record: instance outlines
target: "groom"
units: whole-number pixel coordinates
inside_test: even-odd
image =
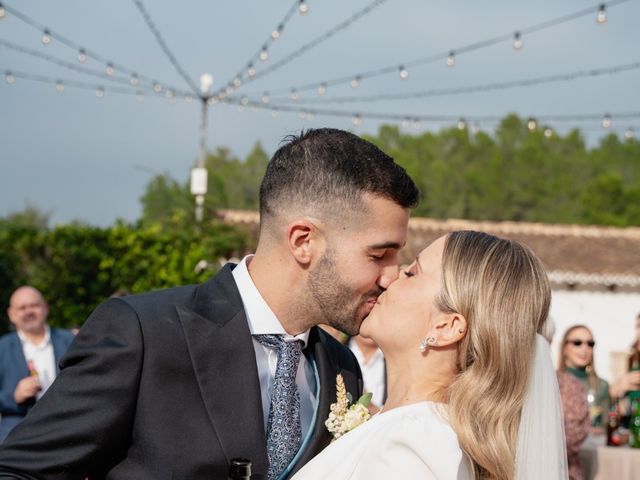
[[[323,425],[336,394],[336,375],[341,372],[348,390],[356,399],[362,390],[360,370],[350,351],[315,326],[325,322],[353,336],[376,302],[377,297],[398,275],[398,252],[405,242],[410,208],[416,204],[419,192],[404,170],[375,146],[349,133],[331,129],[317,129],[290,138],[271,159],[260,188],[260,237],[255,255],[246,256],[237,266],[226,266],[206,283],[106,301],[91,315],[61,363],[62,370],[56,382],[0,449],[0,478],[148,480],[175,479],[226,479],[230,458],[250,458],[255,478],[288,478],[332,440]]]

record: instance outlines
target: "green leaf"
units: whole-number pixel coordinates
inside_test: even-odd
[[[357,404],[360,404],[366,407],[368,407],[372,398],[372,394],[373,393],[369,392],[364,394],[358,399]]]

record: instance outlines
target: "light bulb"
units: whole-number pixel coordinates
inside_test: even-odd
[[[609,114],[605,114],[602,120],[602,128],[607,129],[611,127],[612,122],[611,117]]]
[[[6,11],[4,7],[0,4],[0,20],[6,18]]]
[[[6,72],[5,79],[7,83],[11,85],[15,84],[16,80],[15,76],[10,72]]]
[[[112,63],[107,63],[105,70],[105,72],[108,76],[112,76],[114,72],[114,68]]]
[[[133,86],[137,86],[139,83],[139,79],[137,73],[136,74],[135,72],[131,74],[130,80],[130,84]]]
[[[226,91],[222,91],[218,93],[217,98],[222,101],[226,99],[227,96]],[[215,98],[217,97],[212,97],[212,99]]]
[[[136,100],[139,102],[143,102],[144,98],[144,96],[143,92],[139,91],[137,91],[136,94]]]
[[[299,94],[297,90],[296,89],[292,89],[291,92],[290,97],[293,101],[297,101],[299,98]]]
[[[264,92],[261,98],[262,103],[264,103],[266,104],[270,102],[270,97],[268,93],[269,92]]]
[[[255,67],[254,68],[253,64],[249,64],[247,70],[247,74],[251,77],[255,77],[256,73],[257,73]]]
[[[159,93],[162,91],[162,87],[160,83],[156,82],[154,82],[152,87],[154,92]]]
[[[523,46],[523,42],[521,38],[521,36],[519,32],[515,32],[514,35],[513,48],[516,50],[520,50]]]
[[[168,89],[165,93],[166,98],[170,99],[174,99],[175,97],[175,93],[172,89]]]
[[[553,132],[551,128],[545,128],[544,132],[544,136],[547,138],[551,138],[553,136]]]
[[[87,59],[87,56],[85,50],[81,48],[78,53],[78,61],[81,63],[85,63]]]
[[[260,60],[262,61],[266,61],[268,58],[268,52],[266,46],[264,46],[261,51],[259,55]]]
[[[400,67],[399,65],[399,75],[402,80],[406,80],[408,78],[409,74],[405,67],[401,65]]]
[[[281,35],[282,29],[283,31],[283,26],[281,25],[279,25],[277,29],[272,31],[271,36],[272,39],[275,40],[279,39]]]
[[[225,88],[225,92],[227,96],[231,96],[234,92],[234,90],[232,86],[230,85]]]
[[[62,93],[63,92],[65,87],[64,86],[63,82],[61,80],[57,80],[56,83],[55,88],[58,93]]]
[[[356,88],[360,85],[361,79],[361,77],[359,76],[355,76],[350,82],[350,84],[352,88]]]
[[[353,115],[352,122],[354,126],[360,126],[362,123],[362,119],[360,114]]]
[[[300,14],[304,15],[308,13],[309,9],[309,7],[305,2],[304,0],[300,0],[300,3],[298,9],[300,13]]]
[[[105,94],[105,91],[103,87],[99,87],[96,89],[96,93],[95,93],[97,98],[103,98]]]
[[[323,95],[326,93],[326,89],[327,87],[325,83],[322,83],[318,88],[317,93],[318,91],[318,95]]]
[[[451,51],[448,56],[446,61],[446,65],[449,67],[453,67],[455,64],[455,52],[453,51]]]
[[[531,118],[527,121],[527,129],[528,127],[529,131],[533,131],[536,130],[537,126],[537,123],[535,119]]]
[[[457,123],[457,128],[460,130],[465,130],[466,126],[466,122],[464,118],[460,118]]]
[[[633,139],[634,135],[633,133],[633,129],[630,128],[626,130],[625,135],[625,137],[628,141],[629,140]]]
[[[243,95],[240,102],[242,106],[245,106],[249,104],[249,100],[248,97],[244,96]]]
[[[242,81],[240,77],[235,77],[233,81],[233,85],[236,87],[240,87],[242,83]]]
[[[401,123],[401,127],[404,129],[408,129],[410,125],[410,119],[408,118],[404,118]]]
[[[50,44],[52,40],[49,30],[45,29],[41,38],[42,43],[46,46]]]
[[[207,101],[207,105],[211,106],[216,104],[220,102],[219,101],[220,96],[211,96]]]
[[[599,7],[596,18],[596,23],[601,25],[607,23],[606,6],[602,3]]]

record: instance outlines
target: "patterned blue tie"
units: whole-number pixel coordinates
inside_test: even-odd
[[[296,454],[301,444],[300,397],[296,382],[296,375],[302,348],[300,341],[286,342],[281,335],[256,335],[255,338],[263,345],[277,349],[278,356],[273,386],[267,426],[267,449],[269,460],[268,480],[275,480],[287,467]]]

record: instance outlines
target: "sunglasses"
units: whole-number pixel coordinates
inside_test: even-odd
[[[588,347],[593,348],[595,345],[595,341],[591,340],[588,341],[577,339],[573,340],[567,340],[566,343],[569,343],[577,347],[580,347],[583,343],[587,345]]]

